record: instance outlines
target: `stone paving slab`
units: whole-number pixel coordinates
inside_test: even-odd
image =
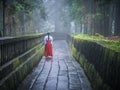
[[[64,40],[55,40],[53,44],[53,54],[54,54],[53,58],[46,59],[45,57],[42,57],[41,61],[39,63],[33,70],[25,79],[19,86],[17,90],[92,90],[89,82],[83,70],[79,64],[75,60],[72,56],[70,49],[66,41]]]

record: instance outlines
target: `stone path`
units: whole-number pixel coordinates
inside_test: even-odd
[[[47,59],[44,57],[42,57],[41,61],[39,63],[33,70],[25,79],[22,83],[18,88],[18,90],[92,90],[89,82],[86,76],[85,75],[83,70],[79,64],[73,58],[67,43],[65,40],[56,40],[58,41],[54,41],[53,45],[54,49],[53,47],[54,54],[53,59]]]

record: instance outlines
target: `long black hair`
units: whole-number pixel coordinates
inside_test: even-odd
[[[47,36],[48,34],[48,39],[49,41],[49,37],[50,33],[48,31]]]

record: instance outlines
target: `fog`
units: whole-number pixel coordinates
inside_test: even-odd
[[[102,34],[100,35],[107,36],[120,35],[120,29],[119,31],[120,24],[119,26],[120,21],[119,16],[120,16],[119,9],[120,9],[119,0],[104,0],[100,1],[88,0],[21,0],[23,1],[17,0],[7,0],[0,0],[0,17],[1,15],[0,22],[0,37],[7,36],[16,36],[21,35],[38,33],[55,32],[74,33],[82,33],[91,35],[95,35],[97,33]],[[3,1],[8,3],[7,6],[3,5],[2,3]],[[23,2],[23,4],[20,3]]]
[[[47,15],[47,18],[46,18],[44,26],[43,31],[48,32],[67,32],[67,33],[71,31],[69,30],[74,28],[72,27],[71,29],[71,24],[70,20],[68,7],[65,3],[64,0],[43,0],[45,8],[45,11]],[[72,26],[75,26],[73,24],[75,23],[72,23]]]

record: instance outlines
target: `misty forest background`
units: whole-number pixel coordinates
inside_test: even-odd
[[[30,34],[50,32],[56,31],[55,32],[75,33],[82,33],[86,34],[93,35],[99,34],[105,36],[119,36],[120,34],[120,12],[119,14],[120,6],[120,1],[118,0],[0,0],[0,37],[10,36],[12,37],[20,35]]]
[[[53,35],[59,38],[66,38],[67,41],[75,58],[81,65],[89,79],[91,83],[93,90],[120,90],[120,61],[120,11],[120,0],[0,0],[0,45],[1,43],[0,50],[0,65],[5,65],[5,68],[6,69],[1,69],[1,73],[2,73],[0,78],[3,78],[10,74],[12,75],[9,79],[6,84],[1,87],[0,88],[7,88],[4,90],[8,90],[9,87],[13,89],[23,78],[18,78],[18,74],[19,76],[24,78],[28,71],[31,70],[30,66],[33,67],[33,63],[37,62],[42,55],[43,50],[42,45],[42,37],[48,32],[54,32]],[[31,61],[25,65],[25,67],[18,69],[18,73],[12,74],[10,73],[17,68],[22,64],[24,65],[24,61],[30,58]],[[26,54],[22,58],[18,58],[12,63],[8,67],[7,65],[12,59],[17,57],[22,54],[29,50],[30,53]],[[33,61],[31,57],[33,53],[37,53],[34,59]],[[34,45],[39,44],[39,47]],[[31,48],[35,46],[34,50]],[[23,74],[20,72],[26,72]],[[26,38],[23,36],[28,36]]]

